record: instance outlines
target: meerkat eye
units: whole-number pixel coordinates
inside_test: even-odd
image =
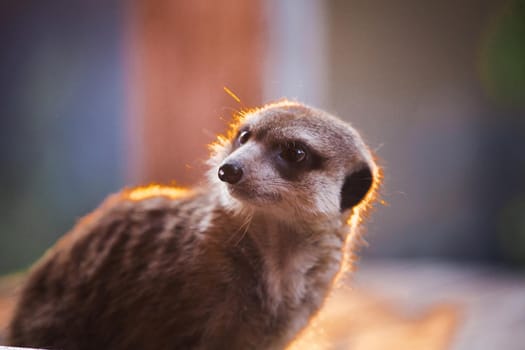
[[[245,130],[240,132],[238,140],[241,145],[247,142],[248,140],[251,136],[251,132],[249,130]]]
[[[304,147],[295,143],[288,143],[283,146],[282,147],[280,155],[281,157],[282,158],[288,162],[293,163],[299,163],[303,161],[306,157],[307,153]]]

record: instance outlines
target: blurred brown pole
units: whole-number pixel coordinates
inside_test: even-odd
[[[206,1],[136,0],[129,11],[127,31],[128,89],[129,125],[131,176],[130,182],[137,183],[159,182],[164,183],[193,184],[203,177],[203,163],[209,154],[206,145],[214,140],[216,134],[224,131],[233,112],[242,106],[251,107],[261,103],[261,75],[264,58],[264,17],[261,0],[253,1],[238,0]],[[241,104],[237,102],[222,89],[227,86],[241,98]]]

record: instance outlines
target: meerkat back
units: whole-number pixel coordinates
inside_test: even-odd
[[[296,102],[283,101],[239,114],[227,137],[221,137],[213,144],[207,183],[190,190],[169,187],[155,186],[125,190],[108,198],[99,208],[82,220],[67,234],[32,268],[9,328],[8,341],[13,345],[60,349],[281,349],[291,342],[319,309],[352,252],[360,213],[369,206],[378,183],[378,169],[361,137],[351,126],[324,112]]]

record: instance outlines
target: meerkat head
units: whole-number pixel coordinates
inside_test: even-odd
[[[242,114],[235,124],[229,138],[221,138],[213,147],[214,152],[210,162],[212,168],[209,174],[210,180],[221,188],[221,199],[225,205],[233,209],[246,209],[266,211],[292,219],[302,216],[329,216],[345,214],[362,202],[367,196],[377,178],[377,168],[368,149],[357,132],[348,124],[324,112],[299,103],[284,101]]]

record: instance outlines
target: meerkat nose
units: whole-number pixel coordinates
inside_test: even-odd
[[[218,172],[218,176],[221,181],[226,182],[230,184],[234,184],[238,183],[241,179],[243,175],[243,173],[242,169],[238,164],[232,163],[226,163],[219,168]]]

